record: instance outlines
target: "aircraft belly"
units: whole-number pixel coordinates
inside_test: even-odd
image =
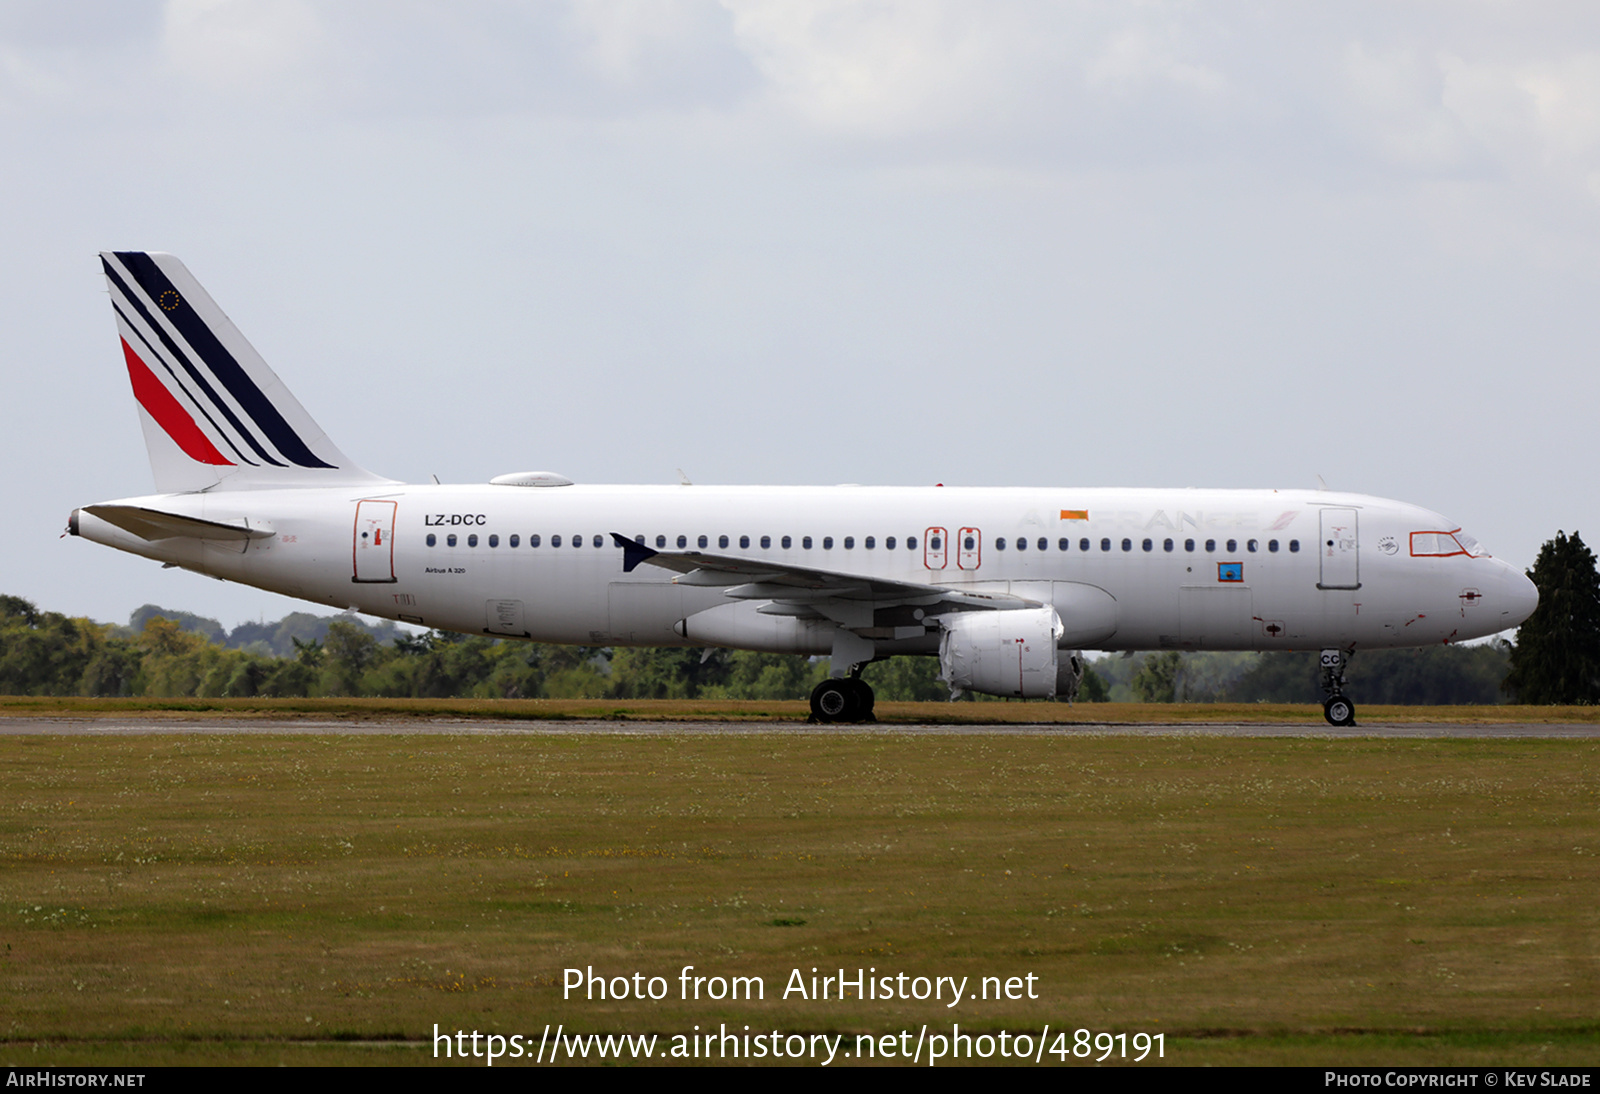
[[[536,559],[497,556],[492,560],[480,560],[481,577],[474,585],[487,599],[516,599],[522,601],[527,636],[536,640],[587,645],[601,644],[609,640],[605,625],[605,572],[615,559],[596,555],[574,557],[542,556]]]
[[[1255,628],[1253,590],[1245,584],[1215,584],[1179,587],[1178,596],[1178,643],[1186,648],[1239,650],[1255,648]]]

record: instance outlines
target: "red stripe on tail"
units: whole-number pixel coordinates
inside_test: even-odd
[[[139,403],[192,460],[212,465],[234,466],[214,446],[191,417],[123,339],[122,344],[134,393]]]

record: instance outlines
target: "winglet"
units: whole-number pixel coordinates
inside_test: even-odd
[[[613,531],[611,535],[615,542],[624,551],[624,563],[623,568],[625,573],[630,573],[641,563],[657,555],[657,551]]]

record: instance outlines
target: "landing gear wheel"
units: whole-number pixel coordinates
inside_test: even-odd
[[[873,715],[875,696],[870,686],[857,678],[830,679],[820,682],[811,694],[810,703],[813,722],[824,723],[876,721]]]
[[[846,679],[827,679],[816,685],[810,697],[810,705],[813,719],[820,723],[854,721],[858,716],[859,701],[854,681]]]
[[[872,688],[864,681],[857,677],[852,677],[843,681],[854,691],[855,713],[852,720],[860,722],[871,722],[876,720],[873,711],[875,703],[875,695]]]
[[[1331,725],[1343,727],[1355,725],[1355,709],[1353,703],[1348,699],[1342,696],[1334,696],[1325,701],[1324,708],[1325,718]]]

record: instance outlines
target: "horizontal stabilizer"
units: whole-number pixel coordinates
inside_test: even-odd
[[[221,541],[240,541],[269,538],[276,534],[271,528],[209,521],[141,507],[120,505],[94,505],[83,508],[86,512],[142,539],[152,541],[176,538],[190,538]]]

